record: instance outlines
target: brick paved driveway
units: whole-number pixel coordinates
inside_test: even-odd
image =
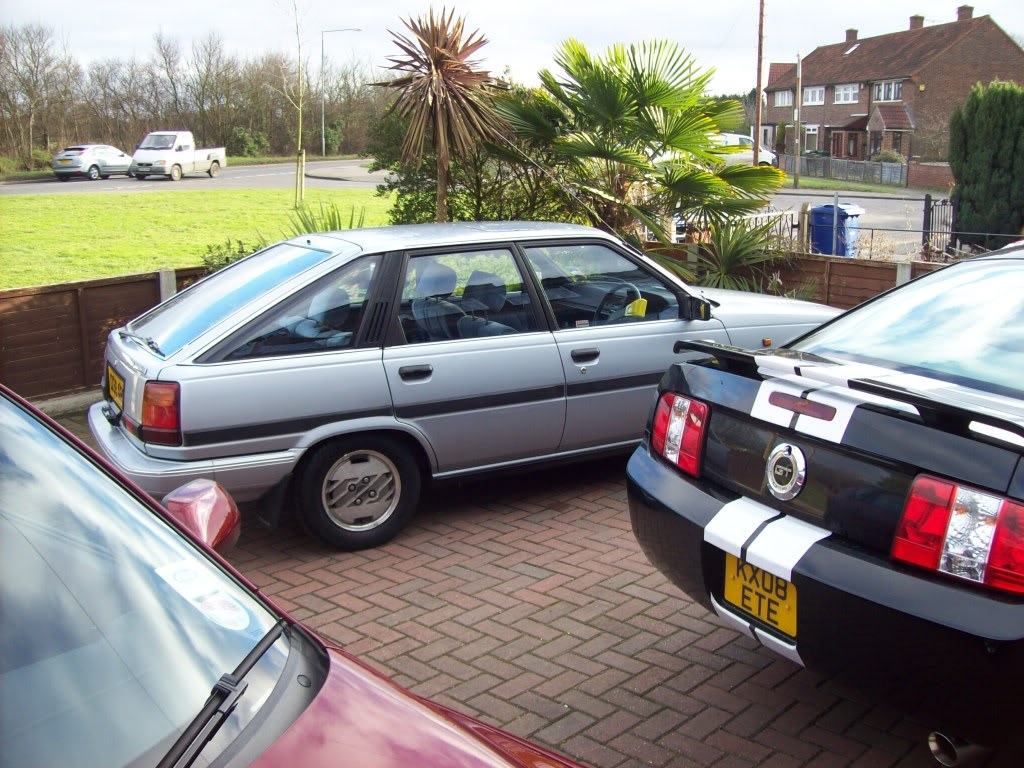
[[[935,765],[924,743],[929,727],[894,709],[876,705],[839,685],[777,657],[721,625],[716,618],[681,594],[647,563],[630,531],[624,487],[623,458],[429,490],[412,524],[387,546],[358,553],[338,553],[316,542],[290,521],[272,532],[248,520],[240,543],[228,558],[272,599],[295,616],[417,693],[446,703],[599,768],[654,766],[837,766],[923,768]],[[81,413],[60,417],[78,434],[88,436]],[[1020,765],[1009,755],[997,755],[990,765]]]

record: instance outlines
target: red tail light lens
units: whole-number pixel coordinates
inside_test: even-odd
[[[708,408],[706,404],[671,393],[664,393],[659,401],[655,413],[652,431],[651,442],[654,451],[693,477],[699,477],[702,449],[708,414]]]
[[[922,475],[914,480],[892,548],[892,557],[897,560],[1009,592],[1024,593],[1024,505],[996,495],[936,478]]]
[[[156,382],[145,383],[141,415],[141,423],[138,428],[138,437],[145,442],[165,445],[181,445],[180,412],[180,391],[178,383]]]

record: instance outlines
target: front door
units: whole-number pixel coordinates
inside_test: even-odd
[[[640,439],[658,384],[666,369],[680,358],[672,349],[679,338],[692,337],[729,342],[720,321],[681,321],[677,287],[645,265],[635,262],[603,243],[560,244],[523,247],[528,261],[540,282],[557,326],[554,335],[565,377],[567,397],[565,429],[559,450],[566,452],[602,446],[627,445]]]

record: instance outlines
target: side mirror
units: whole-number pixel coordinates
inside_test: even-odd
[[[711,310],[712,306],[710,301],[698,297],[690,296],[683,296],[681,300],[680,315],[682,319],[689,320],[710,320],[712,316]]]
[[[236,544],[240,534],[241,516],[235,501],[220,484],[208,479],[196,479],[172,491],[163,498],[162,503],[170,516],[207,545],[222,554],[228,551]]]

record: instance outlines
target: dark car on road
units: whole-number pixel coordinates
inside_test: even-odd
[[[672,365],[664,378],[642,442],[628,463],[628,497],[633,530],[649,560],[679,587],[739,631],[798,664],[849,680],[893,701],[917,702],[936,728],[932,749],[949,760],[963,741],[997,744],[1018,733],[1024,710],[1024,350],[1024,246],[1018,245],[941,269],[865,303],[778,350],[749,351],[711,343],[681,342],[690,359]]]
[[[111,469],[96,455],[0,384],[0,765],[90,768],[201,766],[416,768],[582,768],[578,764],[440,704],[413,695],[284,614],[205,545],[229,546],[237,535],[239,514],[230,497],[214,481],[196,480],[167,496],[164,508]]]

